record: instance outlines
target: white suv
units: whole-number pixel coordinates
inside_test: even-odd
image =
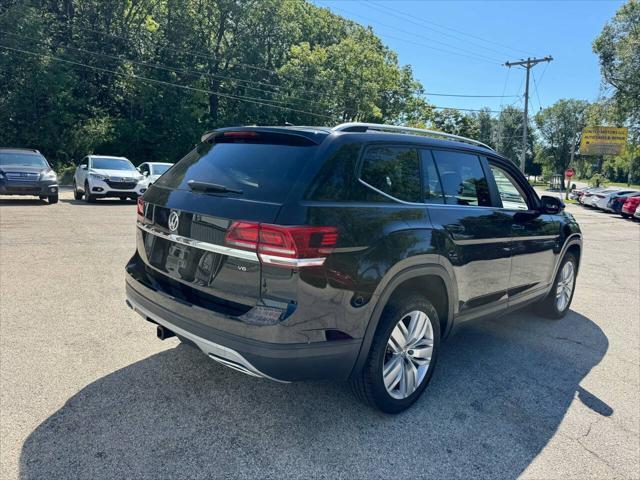
[[[152,184],[173,165],[173,163],[153,162],[146,162],[139,165],[137,169],[144,177],[141,182],[142,188],[141,190],[143,194],[149,187]]]
[[[128,159],[121,157],[90,155],[82,160],[76,169],[73,180],[74,194],[75,199],[79,200],[84,197],[86,201],[92,203],[98,198],[115,197],[124,200],[128,198],[135,199],[143,193],[142,176]]]

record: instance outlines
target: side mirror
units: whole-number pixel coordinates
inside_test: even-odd
[[[85,164],[81,164],[80,167],[83,170],[87,170],[87,167],[89,167]]]
[[[144,173],[143,171],[143,176],[146,177],[150,176],[149,175],[149,171],[145,171]]]
[[[565,208],[565,204],[559,198],[551,196],[541,196],[541,207],[542,213],[549,214],[557,214],[561,212]]]

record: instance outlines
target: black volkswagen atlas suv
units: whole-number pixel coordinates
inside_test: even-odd
[[[125,268],[127,304],[156,327],[159,339],[176,336],[183,342],[197,347],[213,360],[250,375],[284,382],[323,378],[349,380],[357,397],[385,412],[399,412],[410,406],[424,391],[433,373],[442,341],[457,324],[480,317],[494,317],[534,303],[538,311],[551,318],[563,318],[571,304],[582,248],[580,228],[558,198],[538,195],[513,163],[479,142],[433,131],[352,122],[334,127],[245,127],[220,129],[204,134],[201,143],[157,180],[137,203],[137,250]]]

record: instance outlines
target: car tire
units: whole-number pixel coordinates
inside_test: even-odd
[[[627,219],[631,216],[630,215],[625,213],[621,213],[622,218]]]
[[[440,344],[440,325],[437,312],[431,302],[419,295],[412,295],[401,300],[390,302],[385,308],[381,317],[364,366],[351,380],[352,391],[359,400],[386,413],[399,413],[410,407],[420,396],[428,385],[435,367]],[[421,327],[412,332],[412,326]],[[420,322],[426,322],[423,326]]]
[[[87,203],[95,203],[96,199],[96,197],[95,196],[90,194],[90,189],[88,183],[85,183],[84,190],[84,198]]]
[[[73,186],[74,200],[81,200],[83,197],[83,192],[80,192],[77,188],[77,186],[75,181],[74,179]]]
[[[578,263],[576,258],[572,253],[567,253],[563,259],[559,267],[551,289],[548,295],[543,299],[535,304],[535,309],[541,316],[552,319],[561,319],[566,315],[570,308],[575,289],[575,284],[577,276],[577,271]]]
[[[59,196],[57,195],[51,195],[49,196],[48,197],[48,203],[50,204],[54,204],[58,203],[59,199]]]

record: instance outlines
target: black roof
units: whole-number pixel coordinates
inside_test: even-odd
[[[418,135],[409,133],[393,132],[387,132],[375,130],[369,130],[351,131],[347,130],[337,131],[331,127],[317,126],[240,126],[236,127],[227,127],[208,132],[203,135],[203,139],[211,134],[232,131],[260,131],[276,133],[285,133],[303,136],[318,144],[331,135],[346,136],[365,142],[388,142],[409,143],[432,148],[452,148],[468,150],[480,154],[491,154],[495,156],[503,157],[493,150],[484,146],[453,140],[436,138],[425,135]]]

